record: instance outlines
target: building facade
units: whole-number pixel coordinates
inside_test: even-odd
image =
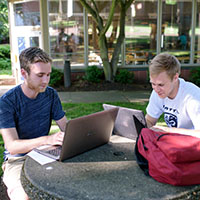
[[[23,49],[30,46],[38,46],[49,52],[53,60],[53,67],[63,68],[65,59],[70,59],[72,70],[84,70],[85,67],[92,65],[102,66],[98,44],[98,34],[95,23],[90,15],[87,13],[78,0],[8,0],[9,6],[11,56],[13,69],[13,73],[17,78],[17,82],[20,81],[18,56]],[[143,71],[147,69],[148,63],[155,55],[161,52],[168,52],[176,56],[179,60],[183,68],[188,69],[200,65],[200,0],[136,0],[131,6],[126,14],[127,15],[125,27],[125,39],[121,49],[121,53],[119,61],[119,66],[139,71]],[[111,26],[106,34],[108,45],[109,54],[112,54],[116,40],[115,39],[119,32],[119,14],[116,10]],[[106,20],[109,13],[112,0],[95,0],[101,16]]]

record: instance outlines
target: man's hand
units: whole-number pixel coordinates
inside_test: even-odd
[[[66,133],[62,132],[58,132],[54,134],[48,136],[48,140],[47,143],[51,145],[62,145],[64,137],[64,134]]]
[[[154,130],[153,131],[161,132],[165,133],[163,132],[169,132],[169,127],[160,126],[154,125],[156,126],[152,126],[150,129]]]
[[[147,114],[146,114],[145,118],[147,123],[147,127],[150,128],[151,128],[151,127],[156,125],[158,119],[154,118]]]

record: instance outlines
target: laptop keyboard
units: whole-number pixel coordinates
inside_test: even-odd
[[[48,153],[55,156],[59,156],[61,152],[61,146],[57,147],[57,148],[46,151]]]

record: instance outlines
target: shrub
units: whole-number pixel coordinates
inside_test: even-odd
[[[99,83],[101,80],[103,76],[103,71],[96,66],[90,66],[86,68],[85,75],[84,77],[87,81],[95,83]]]
[[[1,72],[3,70],[11,70],[11,66],[10,53],[10,45],[0,45],[0,68]]]
[[[10,59],[4,58],[5,59],[0,58],[0,70],[6,70],[4,69],[9,70],[11,70],[11,63]]]
[[[10,59],[10,45],[6,44],[4,45],[0,45],[0,58],[6,58]]]
[[[52,66],[52,70],[49,84],[51,87],[56,87],[64,84],[64,72],[63,74],[62,70],[57,69],[53,67]]]
[[[134,78],[134,74],[125,69],[122,69],[118,70],[118,71],[115,77],[115,81],[119,83],[125,84],[129,83],[133,83]]]
[[[9,31],[8,16],[8,2],[5,0],[1,0],[0,3],[1,1],[0,6],[0,34],[1,32],[0,37],[0,43],[4,43],[9,41]]]
[[[198,67],[199,68],[195,68],[190,71],[191,72],[190,75],[191,73],[190,77],[191,75],[190,79],[193,83],[199,86],[200,86],[200,68]]]

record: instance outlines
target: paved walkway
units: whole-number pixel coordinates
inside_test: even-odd
[[[96,102],[133,102],[148,101],[150,94],[151,91],[145,90],[141,90],[137,91],[96,91],[88,92],[90,91],[78,92],[58,92],[59,95],[62,102],[81,103],[85,103],[85,102],[89,103]],[[0,96],[4,95],[3,94],[14,86],[0,86]]]

